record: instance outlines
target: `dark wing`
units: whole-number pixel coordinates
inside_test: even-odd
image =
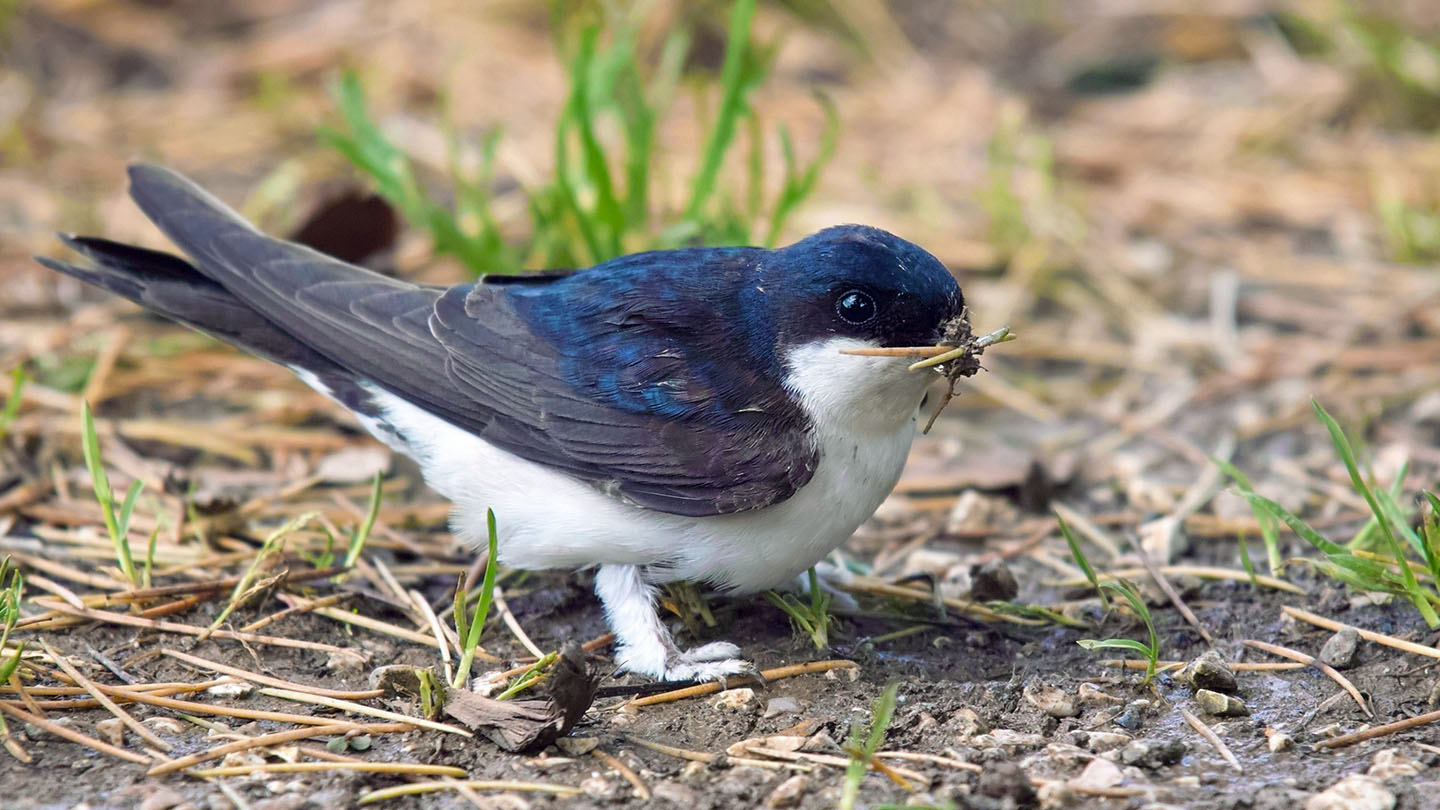
[[[368,380],[516,455],[558,469],[650,509],[691,516],[717,515],[759,508],[784,500],[810,479],[817,460],[808,421],[781,386],[779,369],[746,359],[738,321],[718,313],[689,311],[639,285],[653,273],[658,282],[737,271],[735,251],[689,251],[681,262],[675,252],[619,260],[614,267],[529,283],[462,285],[446,290],[400,282],[335,260],[302,246],[264,236],[199,187],[169,170],[138,165],[131,169],[132,195],[148,216],[193,259],[197,270],[285,334],[362,380]],[[724,308],[698,291],[679,299]],[[700,315],[720,329],[695,330]]]

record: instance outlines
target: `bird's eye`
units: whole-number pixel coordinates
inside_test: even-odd
[[[851,290],[841,294],[836,300],[836,310],[838,315],[847,322],[854,325],[862,325],[873,319],[877,313],[877,306],[871,295],[863,291],[857,290]]]

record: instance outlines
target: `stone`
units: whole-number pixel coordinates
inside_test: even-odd
[[[1130,735],[1118,732],[1090,731],[1085,734],[1084,746],[1089,750],[1096,753],[1120,748],[1133,740]]]
[[[1205,689],[1226,694],[1236,693],[1238,686],[1234,673],[1216,650],[1209,650],[1191,661],[1174,676],[1176,680],[1195,689]]]
[[[990,765],[980,774],[976,790],[980,795],[993,799],[1011,801],[1015,807],[1025,807],[1033,805],[1036,800],[1036,792],[1028,777],[1018,765],[1011,761],[1000,761]]]
[[[105,739],[109,743],[117,747],[123,747],[124,743],[124,724],[117,718],[110,718],[105,720],[99,721],[95,724],[95,728]]]
[[[695,791],[679,782],[671,781],[660,781],[652,785],[652,796],[656,799],[689,809],[698,806],[699,798]]]
[[[1379,779],[1369,775],[1351,774],[1325,790],[1309,798],[1305,805],[1305,810],[1394,810],[1396,798]]]
[[[172,788],[165,786],[157,786],[138,805],[139,810],[170,810],[184,804],[185,800],[184,796]]]
[[[767,719],[786,714],[797,714],[803,710],[799,701],[795,698],[787,696],[778,696],[768,699],[762,716]]]
[[[1058,687],[1048,684],[1032,683],[1026,685],[1022,693],[1025,701],[1051,717],[1064,718],[1077,716],[1080,712],[1076,699]]]
[[[1267,748],[1272,753],[1277,753],[1293,746],[1293,738],[1284,732],[1274,728],[1267,728],[1264,732],[1267,739]]]
[[[1367,771],[1367,775],[1383,780],[1402,777],[1412,777],[1417,775],[1426,767],[1423,763],[1394,748],[1380,750],[1374,755],[1371,766]]]
[[[1244,702],[1236,697],[1207,689],[1199,689],[1195,695],[1196,702],[1204,712],[1214,716],[1227,717],[1246,716],[1250,713],[1248,708]]]
[[[1080,774],[1069,781],[1073,785],[1078,787],[1103,789],[1116,786],[1124,782],[1124,775],[1118,765],[1103,759],[1097,758],[1091,760]]]
[[[1356,629],[1351,627],[1346,627],[1331,636],[1323,645],[1318,656],[1319,660],[1337,669],[1344,669],[1352,666],[1360,638]]]
[[[979,602],[994,601],[1009,601],[1015,598],[1018,593],[1018,583],[1008,566],[1003,560],[997,559],[972,567],[970,571],[971,585],[970,597]]]
[[[1120,750],[1120,759],[1122,763],[1152,770],[1178,762],[1187,751],[1186,745],[1178,740],[1165,740],[1144,739],[1133,741]]]
[[[1107,706],[1123,703],[1123,699],[1106,693],[1097,684],[1085,682],[1078,686],[1078,699],[1082,705],[1094,707]]]
[[[725,690],[709,703],[714,708],[724,710],[738,710],[749,706],[754,703],[755,693],[752,688],[745,687]]]
[[[562,737],[555,740],[556,747],[563,753],[570,756],[581,756],[589,753],[597,748],[599,743],[598,737]]]
[[[803,774],[798,774],[787,779],[772,791],[765,801],[766,806],[772,808],[787,808],[796,806],[800,803],[809,787],[809,777]]]
[[[307,800],[303,795],[296,793],[289,793],[283,795],[252,802],[250,806],[252,810],[300,810],[306,806]]]
[[[954,712],[951,716],[952,721],[956,726],[958,738],[963,742],[973,737],[987,733],[989,729],[988,725],[979,717],[978,713],[968,707],[962,707]]]

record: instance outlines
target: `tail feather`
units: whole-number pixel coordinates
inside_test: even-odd
[[[127,298],[145,308],[275,362],[308,370],[321,377],[342,371],[337,365],[289,335],[219,284],[203,275],[195,266],[177,256],[98,238],[59,234],[62,242],[95,263],[91,266],[82,266],[44,257],[35,258],[46,267]]]

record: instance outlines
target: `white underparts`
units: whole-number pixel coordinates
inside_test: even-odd
[[[686,653],[678,652],[655,612],[653,585],[670,580],[701,581],[743,593],[783,586],[842,543],[871,515],[897,482],[914,434],[916,411],[933,374],[906,371],[907,360],[840,355],[839,350],[871,345],[850,339],[832,339],[805,345],[788,354],[787,386],[810,418],[821,456],[812,479],[788,500],[760,510],[712,517],[684,517],[644,509],[606,494],[588,484],[495,447],[378,386],[363,383],[380,417],[357,415],[374,436],[418,461],[428,484],[453,502],[452,525],[458,536],[476,547],[486,542],[486,508],[496,511],[501,563],[529,570],[599,567],[595,587],[618,639],[618,660],[623,668],[661,678],[721,677],[739,664],[733,644],[710,645]],[[308,384],[330,394],[315,376],[296,370]]]

